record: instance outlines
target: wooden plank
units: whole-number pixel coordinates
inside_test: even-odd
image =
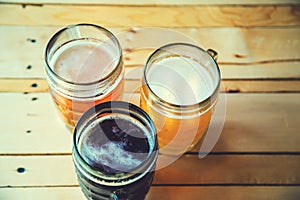
[[[179,6],[144,6],[137,9],[136,6],[124,6],[86,5],[29,5],[25,6],[12,4],[2,4],[0,8],[0,24],[9,25],[62,25],[81,22],[89,22],[99,24],[106,26],[130,27],[134,26],[147,27],[214,27],[234,26],[239,27],[276,26],[296,26],[300,24],[299,15],[299,6],[294,6],[290,5],[286,6],[271,5],[265,6]],[[112,13],[114,13],[112,18]]]
[[[58,153],[70,153],[72,148],[72,135],[68,130],[59,115],[51,98],[49,93],[39,94],[6,93],[0,93],[0,108],[1,112],[0,117],[1,125],[0,127],[1,153],[35,153],[44,154],[51,153],[49,154]]]
[[[219,65],[221,73],[221,77],[224,79],[267,79],[300,79],[300,62],[291,62],[287,61],[287,62],[260,64],[256,65],[256,64],[251,65],[245,64],[246,65],[221,63]],[[20,80],[24,80],[26,87],[32,83],[36,81],[44,81],[46,74],[44,70],[44,66],[41,64],[33,65],[25,65],[4,66],[0,66],[0,68],[2,71],[0,75],[0,79],[8,84],[12,82]],[[134,79],[139,80],[142,78],[143,70],[143,65],[141,64],[137,66],[135,65],[129,65],[125,66],[125,78],[133,80]],[[47,90],[45,85],[41,85],[46,92]],[[27,69],[28,66],[31,66],[30,69]],[[5,87],[3,90],[5,91]]]
[[[123,50],[125,65],[131,79],[134,78],[140,79],[141,75],[142,67],[149,55],[157,48],[167,43],[182,41],[196,42],[205,49],[212,48],[216,50],[219,54],[218,62],[220,67],[223,78],[228,79],[239,78],[237,79],[262,78],[300,78],[300,41],[299,37],[300,33],[300,27],[294,28],[254,28],[250,29],[228,28],[180,28],[170,29],[140,28],[129,29],[113,28],[111,29],[120,40]],[[44,52],[47,42],[50,38],[60,27],[48,27],[40,26],[36,27],[16,26],[0,26],[0,51],[1,53],[0,66],[1,71],[0,78],[45,78],[44,61]],[[155,35],[155,42],[151,41],[149,34]],[[163,35],[169,35],[173,37],[159,37]],[[222,38],[226,34],[226,41]],[[143,39],[149,37],[149,41]],[[164,34],[160,34],[161,30]],[[6,37],[8,33],[10,37]]]
[[[45,79],[0,79],[0,91],[3,92],[45,92],[49,91],[48,85]]]
[[[236,80],[232,79],[234,80],[222,80],[222,85],[221,92],[235,92],[233,93],[239,92],[244,93],[251,92],[267,92],[265,93],[272,92],[300,92],[300,80],[271,80],[273,79],[267,80],[247,80],[239,79],[241,80]],[[139,88],[141,85],[141,81],[139,80],[131,79],[127,79],[125,83],[125,92],[128,93],[134,93],[139,92]]]
[[[224,199],[243,199],[247,198],[249,200],[278,199],[297,200],[300,194],[299,187],[269,187],[265,186],[261,187],[239,187],[241,186],[219,187],[214,186],[212,187],[166,187],[160,186],[162,187],[152,187],[146,199],[153,200],[159,199],[182,200],[183,197],[188,200],[211,199],[219,200]]]
[[[296,147],[300,141],[298,124],[300,124],[300,118],[298,117],[300,112],[300,102],[297,94],[249,94],[245,95],[235,94],[226,95],[226,119],[222,133],[214,149],[217,152],[226,151],[231,152],[257,152],[258,149],[263,152],[267,152],[271,149],[276,152],[299,152],[300,147]],[[211,125],[215,125],[213,121]]]
[[[285,152],[300,152],[300,135],[298,134],[300,129],[300,120],[299,116],[300,110],[300,94],[287,93],[273,94],[241,94],[226,94],[226,114],[224,127],[220,137],[212,152],[217,152]],[[51,99],[49,93],[31,93],[27,94],[17,93],[0,93],[0,120],[1,124],[0,129],[0,155],[37,154],[70,154],[72,146],[72,136],[62,121]],[[124,94],[124,100],[139,105],[139,94]],[[194,152],[198,152],[201,144],[195,147]],[[212,121],[212,126],[218,126],[218,122]]]
[[[79,186],[75,187],[58,187],[52,188],[54,187],[42,188],[0,188],[0,199],[12,199],[33,200],[42,200],[40,199],[49,200],[65,200],[69,199],[76,200],[84,200],[85,198],[79,187]]]
[[[152,186],[149,192],[146,197],[146,200],[168,199],[177,200],[182,200],[182,196],[189,200],[198,200],[199,198],[206,199],[242,199],[247,197],[248,200],[273,199],[277,199],[298,200],[300,193],[300,188],[296,186],[279,186],[275,187],[265,186],[254,186],[250,187],[236,186],[230,186],[226,187],[214,186],[209,187],[199,186]],[[84,197],[79,187],[48,187],[44,188],[0,188],[0,199],[11,199],[34,200],[46,199],[53,200],[64,200],[68,199],[77,200],[83,200]]]
[[[257,80],[222,80],[223,87],[222,92],[246,92],[244,93],[251,92],[300,92],[300,80]],[[0,79],[0,92],[48,92],[49,90],[48,85],[45,79]],[[139,79],[126,79],[125,86],[125,93],[134,93],[138,92],[141,82]]]
[[[175,184],[179,183],[186,184],[232,184],[288,184],[299,183],[300,175],[298,175],[300,164],[300,156],[262,156],[246,155],[242,156],[238,155],[234,156],[230,155],[226,156],[218,156],[220,155],[212,156],[207,156],[203,159],[196,159],[194,155],[185,155],[167,167],[157,171],[154,181],[154,184]],[[279,162],[286,162],[284,164]]]
[[[85,0],[87,1],[71,0],[66,1],[58,0],[25,0],[27,1],[21,0],[2,0],[3,3],[10,3],[33,4],[90,4],[113,5],[259,5],[280,4],[278,5],[285,4],[299,4],[299,0],[284,0],[286,1],[278,0],[250,0],[252,1],[244,0],[230,0],[232,1],[224,0],[187,0],[183,1],[179,0],[168,1],[156,0],[128,0],[125,2],[122,0],[109,0],[111,1],[103,0]]]
[[[300,180],[299,168],[300,166],[300,155],[234,155],[210,155],[200,160],[197,155],[184,155],[170,165],[157,171],[154,178],[154,184],[165,185],[175,184],[188,185],[214,184],[255,185],[268,185],[277,184],[282,185],[299,184]],[[24,186],[28,187],[45,186],[73,186],[78,185],[71,156],[0,156],[1,172],[0,187],[19,187]],[[23,167],[25,171],[20,173],[17,169]],[[160,157],[158,163],[160,166]]]
[[[63,185],[72,185],[77,184],[77,181],[71,156],[7,156],[0,156],[1,173],[0,186],[32,186]],[[17,169],[21,167],[26,169],[24,173],[19,173]],[[7,173],[4,177],[2,173]]]
[[[227,92],[279,92],[300,92],[300,80],[223,80],[222,83],[223,83],[224,91]]]

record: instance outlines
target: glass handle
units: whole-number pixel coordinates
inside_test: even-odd
[[[207,53],[216,61],[217,61],[218,55],[218,54],[215,50],[211,49],[207,49]]]
[[[111,200],[118,200],[118,197],[116,193],[113,193],[111,196]]]

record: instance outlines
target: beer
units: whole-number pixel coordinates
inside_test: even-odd
[[[121,99],[124,82],[124,72],[122,59],[122,55],[119,44],[115,37],[104,28],[93,25],[84,24],[80,24],[65,28],[52,37],[49,42],[46,51],[46,64],[47,78],[50,88],[50,92],[57,107],[68,127],[72,130],[79,118],[83,113],[91,107],[99,103],[109,101]]]
[[[109,75],[117,64],[113,56],[105,46],[92,41],[84,40],[74,41],[67,44],[57,51],[51,60],[50,65],[54,66],[54,72],[59,75],[67,81],[76,83],[78,88],[80,88],[80,84],[92,83]],[[52,96],[66,123],[71,126],[74,126],[76,122],[82,114],[85,111],[91,107],[102,102],[116,100],[120,100],[124,82],[121,76],[115,83],[102,94],[97,97],[98,92],[96,86],[89,91],[84,93],[91,98],[77,98],[75,96],[66,96],[53,91],[51,91]]]
[[[150,149],[150,145],[146,135],[144,135],[145,130],[144,130],[132,121],[118,117],[105,117],[100,120],[96,120],[91,126],[82,142],[80,149],[84,160],[93,168],[104,173],[113,174],[129,172],[138,166],[145,160]]]
[[[125,199],[140,200],[144,199],[150,188],[154,175],[155,165],[158,153],[157,150],[157,141],[155,129],[149,117],[139,108],[131,104],[123,102],[106,102],[90,109],[88,112],[83,115],[76,126],[74,134],[74,145],[73,158],[78,178],[79,183],[83,192],[88,199],[98,200],[103,199]]]
[[[214,62],[207,53],[203,54],[201,50],[194,46],[186,44],[172,44],[161,48],[152,54],[148,60],[145,67],[141,90],[140,105],[151,117],[157,129],[160,152],[166,154],[181,154],[193,148],[201,138],[208,128],[216,99],[217,89],[219,86],[219,73],[218,68],[213,68]]]

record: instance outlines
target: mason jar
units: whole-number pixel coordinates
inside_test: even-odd
[[[122,51],[119,43],[117,39],[111,32],[104,28],[93,24],[77,24],[65,27],[56,33],[49,41],[45,49],[46,76],[52,97],[57,107],[65,122],[70,129],[74,128],[76,122],[83,113],[91,107],[102,102],[117,100],[121,100],[124,81],[124,70],[122,58]]]
[[[215,105],[217,101],[220,83],[220,70],[215,60],[217,56],[216,52],[212,50],[206,51],[199,47],[188,43],[173,43],[161,47],[152,53],[145,64],[140,93],[140,107],[147,112],[152,119],[157,129],[159,147],[161,154],[169,154],[180,155],[190,150],[197,144],[208,128]]]
[[[80,186],[86,198],[91,200],[110,199],[139,200],[144,199],[149,190],[153,180],[158,152],[158,147],[155,127],[149,116],[140,108],[130,103],[118,101],[112,101],[99,104],[85,112],[76,125],[73,136],[73,160]]]

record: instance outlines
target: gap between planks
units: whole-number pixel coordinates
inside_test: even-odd
[[[128,0],[125,2],[122,0],[110,0],[109,2],[106,0],[88,0],[84,1],[76,0],[70,0],[66,1],[60,0],[46,0],[48,1],[42,0],[4,0],[3,3],[14,4],[26,4],[24,5],[31,4],[36,5],[55,4],[69,4],[90,5],[88,4],[97,5],[138,5],[142,6],[147,5],[154,5],[158,6],[169,5],[192,5],[190,6],[199,5],[266,5],[273,4],[286,5],[295,4],[295,5],[299,4],[299,0],[284,0],[286,1],[278,0],[250,0],[252,1],[244,0],[230,0],[232,1],[224,0],[200,0],[202,1],[196,0],[184,0],[186,1],[178,0],[169,1],[155,0]]]

